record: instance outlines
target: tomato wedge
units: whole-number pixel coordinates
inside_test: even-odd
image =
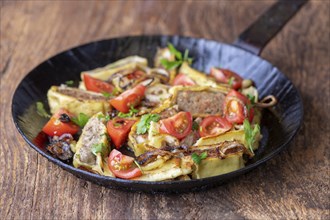
[[[107,123],[107,129],[108,133],[111,138],[112,142],[113,142],[117,149],[119,149],[123,143],[127,140],[128,134],[130,131],[132,126],[135,122],[135,120],[129,120],[121,118],[114,118],[116,119],[109,120]]]
[[[227,131],[231,129],[232,128],[232,124],[225,118],[217,116],[209,116],[205,118],[204,118],[200,125],[199,133],[201,137],[209,136],[213,136],[218,135]]]
[[[78,126],[71,122],[69,118],[73,116],[67,111],[63,109],[61,109],[56,113],[54,114],[43,128],[42,131],[48,135],[51,136],[60,136],[63,134],[68,133],[72,135],[76,134],[79,130],[79,126]]]
[[[134,159],[131,157],[122,154],[122,153],[115,149],[113,149],[110,154],[108,160],[108,164],[109,168],[115,176],[121,178],[125,179],[129,179],[143,175],[142,174],[142,172],[138,167],[134,166]]]
[[[115,98],[110,100],[110,104],[119,111],[125,113],[129,112],[129,110],[131,106],[134,107],[138,105],[144,96],[144,95],[146,88],[146,87],[140,84],[135,87],[131,89],[124,92]]]
[[[248,118],[250,122],[253,120],[254,115],[254,111],[251,105],[250,101],[247,97],[235,90],[231,90],[227,95],[224,102],[224,108],[223,106],[224,111],[224,115],[227,120],[232,123],[236,123],[239,124],[243,123],[244,119]]]
[[[87,74],[83,74],[83,78],[85,86],[88,91],[91,91],[100,93],[104,92],[111,93],[113,90],[114,88],[115,87],[110,84],[101,80],[95,78]]]
[[[240,88],[241,88],[243,79],[237,74],[227,69],[217,68],[213,67],[212,69],[211,67],[210,75],[214,77],[215,78],[217,82],[231,84],[231,87],[236,90]]]
[[[190,112],[180,112],[175,115],[171,117],[166,119],[160,120],[160,133],[167,134],[168,134],[175,137],[179,139],[182,139],[189,134],[192,130],[192,117]]]
[[[173,83],[174,86],[177,85],[189,86],[196,85],[196,83],[190,78],[184,74],[180,73],[174,78]]]

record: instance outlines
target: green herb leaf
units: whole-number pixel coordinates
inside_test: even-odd
[[[206,159],[208,155],[208,153],[206,151],[204,152],[200,155],[201,160]]]
[[[247,97],[250,101],[252,106],[253,105],[255,104],[255,96],[248,94],[247,93]]]
[[[192,129],[193,131],[197,131],[199,128],[199,124],[198,123],[194,121],[192,125]]]
[[[148,131],[150,127],[150,121],[157,122],[160,120],[160,115],[156,114],[146,114],[142,116],[140,121],[139,122],[137,126],[137,134],[144,134]]]
[[[102,92],[102,94],[105,98],[109,98],[113,95],[110,93],[106,92]]]
[[[72,86],[74,83],[74,81],[72,80],[68,80],[70,81],[66,81],[65,84],[68,86]]]
[[[169,52],[175,56],[175,60],[174,61],[170,61],[166,59],[161,59],[160,61],[163,66],[168,70],[171,70],[176,68],[183,64],[182,63],[186,61],[187,62],[190,64],[191,64],[193,59],[188,57],[189,53],[189,50],[186,49],[183,56],[182,57],[182,53],[175,48],[171,43],[168,43],[168,49],[171,51]]]
[[[234,82],[235,78],[234,77],[230,77],[228,83],[231,87],[232,86]]]
[[[98,143],[100,144],[95,144],[93,145],[91,150],[94,155],[97,156],[97,152],[98,153],[104,154],[103,153],[105,146],[103,143]]]
[[[182,64],[182,62],[180,61],[170,61],[164,58],[165,59],[161,59],[160,61],[161,63],[164,67],[165,68],[168,70],[171,70],[176,68]]]
[[[175,59],[182,60],[182,56],[181,52],[176,49],[173,45],[174,44],[168,43],[168,47],[171,53],[172,54],[177,58]]]
[[[44,106],[42,102],[37,102],[36,105],[37,110],[37,114],[41,116],[41,117],[50,118],[51,116],[52,115],[48,114],[44,108]]]
[[[200,164],[201,161],[207,158],[208,155],[206,151],[205,151],[199,155],[195,153],[194,153],[190,156],[193,158],[191,159],[195,162],[193,163]]]
[[[193,58],[189,58],[188,55],[189,55],[189,51],[190,50],[186,49],[184,54],[183,61],[185,61],[189,63],[187,64],[191,64],[193,60]]]
[[[254,153],[253,148],[253,144],[256,140],[257,135],[261,134],[260,133],[260,126],[257,124],[255,125],[253,129],[252,128],[251,124],[249,123],[248,119],[245,119],[243,123],[245,135],[245,140],[248,146],[248,147],[252,153]]]
[[[111,95],[112,96],[117,96],[120,92],[116,87],[112,90]]]
[[[139,112],[140,111],[136,109],[132,106],[131,106],[129,111],[128,113],[124,113],[120,112],[118,113],[118,117],[123,118],[127,118],[135,116],[133,115],[135,114]]]
[[[79,113],[78,117],[72,117],[71,120],[80,127],[83,128],[86,124],[88,122],[89,118],[86,114],[82,113]]]
[[[100,114],[99,116],[98,114],[98,119],[104,119],[105,121],[109,121],[110,119],[110,115],[106,114],[107,115]]]

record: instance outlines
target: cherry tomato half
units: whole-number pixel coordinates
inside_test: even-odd
[[[167,134],[168,134],[175,137],[179,139],[182,139],[190,133],[192,129],[192,117],[190,112],[180,112],[175,115],[171,117],[166,119],[160,120],[160,133]]]
[[[227,131],[231,129],[232,128],[232,124],[225,118],[217,116],[209,116],[205,118],[204,118],[200,125],[199,133],[201,137],[218,135]]]
[[[84,74],[83,77],[84,83],[87,90],[90,91],[101,93],[104,92],[110,93],[113,91],[114,87],[110,84],[101,80],[95,78],[87,74]]]
[[[109,120],[107,123],[107,129],[108,133],[111,138],[117,149],[119,149],[123,143],[127,140],[128,134],[130,131],[132,126],[135,122],[135,120],[129,120],[121,118],[114,118],[116,119]]]
[[[174,86],[177,85],[189,86],[196,85],[196,83],[190,78],[184,74],[180,73],[174,78],[173,83]]]
[[[224,111],[224,115],[227,120],[232,123],[236,123],[239,124],[243,123],[244,119],[248,118],[250,122],[251,122],[254,116],[254,111],[251,105],[250,101],[247,97],[235,90],[231,90],[227,95],[224,102],[224,108],[223,106]]]
[[[76,125],[69,120],[69,121],[62,120],[59,118],[64,118],[63,116],[61,117],[61,115],[67,116],[72,117],[72,115],[67,111],[63,109],[61,109],[56,113],[54,114],[43,128],[42,131],[46,133],[47,135],[52,136],[60,136],[63,134],[68,133],[72,135],[76,134],[79,130],[79,126]]]
[[[119,111],[125,113],[127,113],[132,105],[132,107],[134,107],[138,105],[144,96],[144,95],[146,88],[145,86],[139,84],[135,87],[131,89],[127,90],[115,98],[110,100],[110,104]]]
[[[241,88],[243,79],[237,74],[227,69],[217,68],[213,67],[212,69],[211,67],[210,75],[214,77],[215,78],[217,82],[224,83],[230,83],[230,81],[232,81],[231,84],[233,89],[237,90],[237,89]]]
[[[124,155],[120,152],[115,149],[111,151],[111,152],[108,159],[108,164],[109,168],[115,176],[121,178],[126,179],[130,179],[136,177],[143,175],[141,171],[138,167],[134,166],[134,159],[131,157]]]

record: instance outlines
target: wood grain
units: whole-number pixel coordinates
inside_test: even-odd
[[[104,188],[77,178],[49,162],[29,147],[16,130],[11,118],[11,98],[16,87],[22,78],[34,67],[45,59],[73,46],[96,40],[127,35],[152,34],[175,34],[212,39],[229,43],[275,1],[258,0],[210,1],[33,1],[1,1],[0,16],[0,75],[1,79],[0,134],[0,219],[7,219],[141,219],[244,219],[302,218],[307,219],[329,219],[329,142],[330,138],[329,117],[330,28],[330,2],[326,0],[310,1],[267,46],[261,55],[287,74],[300,91],[305,108],[305,116],[302,128],[288,149],[262,167],[212,190],[176,195],[130,193]]]

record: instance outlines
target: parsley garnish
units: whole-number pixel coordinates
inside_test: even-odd
[[[106,92],[102,92],[102,94],[105,98],[109,98],[113,95],[110,93]]]
[[[80,127],[84,127],[88,121],[89,119],[89,118],[86,114],[82,113],[79,113],[78,117],[71,117],[71,121],[78,125]]]
[[[98,119],[104,119],[105,121],[109,121],[110,119],[110,115],[106,114],[108,115],[99,114],[101,115],[98,115]]]
[[[192,125],[192,129],[193,131],[197,131],[199,128],[199,124],[198,123],[194,121]]]
[[[168,70],[170,70],[174,69],[178,67],[184,62],[188,62],[188,64],[191,64],[193,59],[188,57],[189,52],[190,51],[186,49],[183,56],[182,57],[182,53],[175,48],[171,43],[168,43],[168,49],[171,51],[169,52],[175,56],[175,60],[174,61],[170,61],[164,58],[160,60],[161,64]]]
[[[245,140],[248,146],[248,147],[252,153],[254,153],[253,148],[253,144],[255,141],[256,137],[260,132],[260,126],[257,124],[255,125],[253,129],[252,129],[251,125],[247,119],[245,119],[243,123],[245,135]]]
[[[103,143],[98,143],[100,144],[95,144],[93,145],[91,150],[94,155],[97,156],[97,153],[101,153],[103,156],[103,153],[105,146]]]
[[[160,115],[156,114],[146,114],[142,116],[140,121],[139,122],[137,126],[137,134],[144,134],[148,131],[150,127],[150,121],[157,122],[160,120]]]
[[[110,98],[117,95],[119,92],[117,88],[114,88],[111,93],[103,91],[102,94],[105,98]]]
[[[135,114],[139,112],[140,111],[136,109],[132,106],[131,106],[129,111],[128,113],[124,113],[120,112],[118,113],[118,117],[123,118],[127,118],[135,116],[133,115]]]
[[[193,158],[191,159],[195,162],[193,163],[200,164],[201,161],[207,158],[208,154],[205,150],[204,152],[199,155],[195,153],[194,153],[190,156]]]
[[[41,116],[41,117],[50,118],[51,116],[52,115],[48,114],[44,108],[44,106],[42,102],[37,102],[36,105],[37,110],[37,114]]]
[[[250,100],[252,106],[253,105],[255,104],[255,96],[248,94],[246,95],[249,100]]]
[[[65,84],[68,86],[72,86],[74,83],[74,81],[72,80],[68,80],[70,81],[66,81]]]
[[[230,86],[234,86],[233,85],[235,78],[234,77],[230,77],[228,81],[228,83]]]

